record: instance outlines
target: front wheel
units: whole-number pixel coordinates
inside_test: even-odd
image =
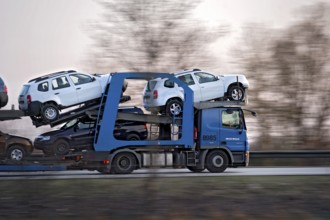
[[[214,173],[220,173],[225,171],[228,166],[229,161],[228,157],[225,152],[224,152],[220,150],[216,150],[209,152],[206,158],[206,167],[209,172]]]
[[[183,110],[183,105],[181,101],[179,100],[170,100],[166,105],[165,110],[166,114],[172,116],[177,116],[181,114]]]
[[[58,119],[59,115],[59,111],[57,107],[53,104],[47,104],[42,107],[42,116],[45,121],[50,122],[54,121],[54,120]]]
[[[230,100],[235,101],[244,101],[245,97],[245,90],[240,86],[230,86],[230,88],[228,90],[228,95]]]
[[[14,145],[10,147],[7,153],[8,160],[9,159],[19,161],[23,160],[25,158],[26,154],[26,152],[22,146],[18,145]]]
[[[128,174],[132,173],[135,169],[137,164],[136,160],[133,154],[129,153],[119,153],[119,154],[115,156],[112,166],[113,166],[113,170],[115,174]]]
[[[68,154],[70,150],[70,146],[68,142],[64,140],[59,140],[55,142],[53,146],[53,153],[54,151],[55,155],[59,155],[62,156]]]

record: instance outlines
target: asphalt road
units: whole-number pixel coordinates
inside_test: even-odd
[[[299,175],[303,176],[322,175],[330,175],[330,167],[296,167],[256,168],[251,167],[247,168],[229,168],[223,173],[210,173],[206,171],[199,173],[193,173],[186,169],[143,169],[135,171],[131,174],[125,175],[113,175],[101,174],[96,171],[55,171],[33,172],[0,172],[0,180],[38,179],[90,179],[121,178],[144,178],[152,176],[153,177],[167,177],[178,178],[183,177],[206,176],[264,176],[287,175]]]

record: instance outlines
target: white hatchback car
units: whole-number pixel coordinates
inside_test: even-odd
[[[84,73],[81,73],[72,70],[68,71],[57,72],[30,80],[25,86],[24,84],[18,99],[19,103],[19,109],[30,115],[32,119],[41,119],[47,122],[55,121],[59,116],[59,110],[74,106],[80,104],[89,102],[100,98],[105,89],[110,78],[109,74],[99,75],[92,75]]]
[[[246,100],[247,92],[249,85],[248,81],[245,76],[240,74],[230,75],[221,75],[217,76],[199,69],[194,69],[173,73],[176,77],[187,84],[194,91],[194,104],[202,101],[217,100],[231,100],[244,102]],[[159,112],[174,115],[178,115],[182,110],[182,102],[184,99],[183,89],[170,80],[165,78],[163,79],[158,78],[148,81],[148,82],[144,89],[143,102],[145,109],[154,113],[158,113]]]

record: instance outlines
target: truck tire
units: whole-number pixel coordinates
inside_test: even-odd
[[[69,154],[70,148],[70,147],[69,143],[65,140],[58,140],[54,143],[53,147],[53,151],[55,154],[56,155],[62,156],[67,154],[68,152]]]
[[[165,111],[166,114],[172,116],[180,116],[178,115],[182,114],[183,108],[183,103],[179,100],[174,99],[172,100],[171,100],[166,104]]]
[[[220,150],[216,150],[209,152],[206,158],[206,162],[205,160],[207,170],[212,173],[220,173],[225,171],[228,166],[229,159],[225,152],[224,152]]]
[[[135,169],[137,164],[136,159],[134,155],[130,153],[119,153],[119,154],[115,156],[112,166],[113,170],[115,174],[128,174],[132,173]]]
[[[245,90],[240,86],[237,87],[237,85],[233,85],[229,87],[228,92],[228,96],[230,100],[235,101],[244,101],[245,97]]]
[[[57,119],[58,119],[59,115],[59,111],[57,107],[53,104],[45,104],[42,108],[41,112],[42,114],[43,119],[47,122],[51,122]]]
[[[204,168],[198,168],[194,166],[187,166],[187,170],[188,169],[193,172],[195,173],[199,173],[204,171],[206,169]]]
[[[8,150],[7,153],[7,157],[8,159],[20,161],[24,159],[26,155],[26,151],[25,150],[22,146],[18,145],[14,144],[16,145],[12,145]]]

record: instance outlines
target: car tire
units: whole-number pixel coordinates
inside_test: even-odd
[[[229,87],[228,92],[228,96],[231,101],[244,101],[245,97],[245,92],[244,88],[243,88],[240,86],[237,87],[236,85],[233,85]]]
[[[26,151],[22,146],[18,145],[14,145],[10,146],[10,147],[7,152],[7,158],[13,160],[20,161],[26,158],[24,157],[27,155]]]
[[[171,100],[166,104],[165,111],[166,115],[174,116],[178,116],[182,114],[183,109],[183,105],[182,101],[174,99],[175,100]]]
[[[140,138],[137,134],[131,133],[127,135],[126,139],[130,141],[140,140]]]
[[[56,120],[57,118],[58,120],[59,115],[59,111],[57,107],[53,104],[45,104],[42,108],[41,112],[42,114],[43,119],[48,122],[51,122]]]
[[[225,171],[228,166],[229,159],[225,152],[220,150],[216,150],[209,152],[206,158],[205,164],[206,162],[206,168],[209,172],[214,173],[220,173]]]
[[[7,105],[8,101],[8,95],[5,93],[0,93],[0,108],[5,107]]]
[[[54,143],[53,147],[53,151],[55,155],[62,156],[68,154],[70,150],[70,146],[68,142],[65,140],[58,140]]]

